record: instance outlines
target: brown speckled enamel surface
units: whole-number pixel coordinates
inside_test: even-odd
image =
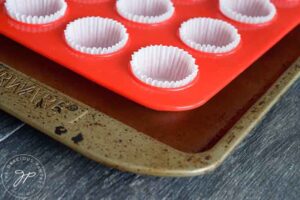
[[[146,109],[109,92],[61,68],[55,64],[0,36],[0,62],[7,64],[0,67],[0,107],[29,124],[84,155],[97,161],[122,170],[145,174],[168,176],[189,176],[196,175],[212,170],[219,165],[249,132],[279,98],[300,75],[300,60],[290,67],[291,63],[299,56],[299,28],[298,28],[231,84],[206,105],[193,111],[178,113],[162,113]],[[40,81],[50,86],[45,86]]]

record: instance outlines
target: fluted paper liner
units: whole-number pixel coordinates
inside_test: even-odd
[[[193,18],[181,24],[179,31],[181,40],[188,46],[198,51],[209,53],[225,53],[231,51],[237,47],[240,43],[241,37],[236,28],[232,25],[224,21],[216,19],[208,18]]]
[[[272,20],[276,14],[276,8],[273,3],[269,0],[220,0],[220,9],[223,14],[228,17],[236,21],[249,24],[259,24],[268,22]]]
[[[195,62],[195,59],[187,52],[177,47],[169,46],[156,45],[152,46],[145,47],[139,50],[132,55],[131,65],[131,69],[134,75],[141,81],[147,84],[155,87],[164,88],[177,88],[185,86],[189,84],[197,77],[198,71],[198,67]]]
[[[167,20],[172,17],[173,14],[175,10],[174,6],[171,0],[118,0],[116,4],[117,10],[120,15],[125,18],[131,21],[141,23],[148,24],[159,23]]]
[[[119,50],[125,46],[128,40],[128,36],[127,29],[119,22],[109,18],[93,17],[84,17],[76,20],[68,24],[65,30],[65,37],[68,45],[72,48],[79,52],[89,54],[96,55],[100,55],[113,53]]]
[[[63,0],[6,0],[5,5],[6,10],[9,16],[17,21],[28,24],[45,24],[53,22],[59,19],[64,16],[65,13],[67,8],[67,3]]]

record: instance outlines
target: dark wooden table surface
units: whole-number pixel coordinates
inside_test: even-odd
[[[170,178],[150,177],[121,172],[98,164],[80,155],[12,117],[0,111],[0,136],[3,140],[0,144],[0,168],[10,158],[19,154],[29,154],[39,159],[45,167],[47,177],[45,186],[41,193],[33,199],[161,199],[219,199],[223,200],[242,199],[251,199],[255,200],[264,199],[281,200],[285,199],[296,200],[300,199],[300,81],[298,81],[255,129],[250,135],[223,164],[220,168],[210,174],[191,178]],[[15,198],[6,192],[4,188],[0,183],[0,199],[7,200]],[[15,133],[8,137],[10,133]]]

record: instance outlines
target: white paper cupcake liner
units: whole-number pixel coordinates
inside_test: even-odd
[[[276,8],[273,3],[269,0],[220,0],[220,9],[223,14],[228,17],[236,21],[249,24],[256,24],[265,23],[270,21],[275,17],[276,13]]]
[[[183,50],[179,48],[171,46],[153,45],[155,46],[151,46],[145,47],[139,50],[132,55],[131,65],[131,69],[135,77],[136,77],[141,81],[147,84],[155,87],[164,88],[177,88],[185,86],[192,82],[197,76],[198,72],[198,67],[195,62],[195,60],[190,54]]]
[[[75,50],[83,53],[95,55],[101,55],[113,53],[119,50],[125,46],[128,40],[129,36],[125,27],[120,23],[112,19],[107,18],[95,17],[84,17],[76,20],[68,24],[65,30],[65,37],[68,45]]]
[[[45,24],[53,22],[59,19],[64,16],[65,13],[67,8],[67,3],[63,0],[6,0],[5,5],[6,10],[9,16],[17,21],[28,24]]]
[[[135,22],[147,24],[159,23],[167,20],[172,17],[173,14],[175,10],[174,6],[171,0],[118,0],[116,4],[117,10],[120,15],[128,20]]]
[[[209,53],[225,53],[231,51],[237,47],[241,41],[241,37],[236,28],[232,25],[224,21],[216,19],[208,18],[193,18],[181,24],[179,31],[181,40],[188,46],[198,51]]]

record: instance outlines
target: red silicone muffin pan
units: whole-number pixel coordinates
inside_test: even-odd
[[[196,108],[204,104],[248,67],[286,34],[300,23],[300,4],[298,0],[273,0],[277,13],[270,19],[257,24],[257,18],[252,21],[236,13],[231,13],[227,10],[220,10],[221,1],[215,0],[176,0],[172,1],[174,8],[173,13],[161,20],[152,17],[153,24],[140,18],[136,18],[132,21],[126,14],[117,11],[115,0],[66,0],[67,6],[64,14],[60,18],[59,14],[47,19],[47,24],[28,24],[25,18],[14,17],[4,5],[4,0],[0,1],[0,33],[54,61],[94,82],[142,105],[155,110],[166,111],[182,111]],[[193,57],[198,68],[198,73],[191,82],[186,85],[175,88],[161,88],[145,83],[135,75],[132,69],[134,53],[148,46],[153,47],[157,55],[157,60],[164,59],[163,52],[157,51],[154,47],[161,47],[158,45],[172,46],[182,50]],[[101,55],[89,55],[84,48],[81,53],[71,48],[65,36],[65,31],[69,23],[84,17],[96,17],[109,18],[122,25],[127,29],[127,36],[124,31],[124,37],[128,36],[127,41],[118,46],[118,51]],[[211,18],[221,20],[235,27],[239,34],[239,42],[230,52],[215,51],[208,48],[206,52],[198,46],[193,46],[181,39],[181,27],[183,23],[194,18]],[[153,64],[145,58],[134,63],[138,65],[142,63],[149,65]],[[236,5],[229,5],[239,10],[241,0],[235,0]],[[197,31],[193,31],[189,36],[198,38]],[[258,8],[249,11],[249,15],[253,12],[262,9]],[[13,0],[20,5],[24,0]],[[33,19],[32,20],[39,23],[39,18]],[[148,6],[140,5],[145,10]],[[174,65],[173,61],[170,61],[170,65]],[[135,2],[131,0],[127,3]]]

